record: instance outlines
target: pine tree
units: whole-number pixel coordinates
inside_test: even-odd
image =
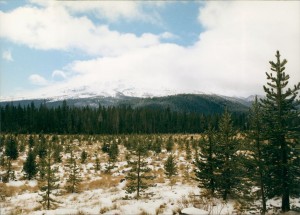
[[[69,192],[74,193],[79,191],[78,187],[81,181],[82,181],[80,175],[80,169],[77,164],[76,161],[76,157],[74,157],[72,152],[71,151],[70,157],[67,162],[68,163],[69,173],[69,177],[67,180],[67,186],[66,188]]]
[[[175,156],[171,154],[170,154],[167,159],[165,163],[164,164],[165,174],[168,178],[170,180],[171,188],[173,184],[174,183],[173,178],[176,174],[177,176],[177,167],[175,159]]]
[[[221,118],[219,122],[219,131],[217,135],[218,143],[216,157],[218,164],[218,169],[217,173],[219,176],[217,179],[217,190],[222,194],[223,200],[227,200],[229,194],[236,194],[235,190],[239,184],[238,171],[237,167],[238,167],[237,157],[236,153],[238,149],[237,147],[236,132],[233,127],[232,123],[231,116],[226,109]]]
[[[132,149],[131,154],[131,159],[135,159],[133,161],[129,160],[128,159],[128,164],[131,168],[129,172],[126,177],[128,181],[127,185],[126,190],[128,193],[132,193],[137,192],[136,198],[139,199],[140,197],[140,193],[144,191],[150,186],[149,181],[150,180],[154,178],[154,177],[149,174],[151,170],[147,165],[148,164],[147,162],[143,160],[143,158],[147,153],[146,154],[147,151],[144,145],[139,141],[138,141],[136,147],[135,145],[135,149]]]
[[[202,137],[201,141],[200,142],[200,152],[198,156],[197,154],[196,164],[196,168],[195,172],[197,181],[199,181],[199,186],[200,188],[204,188],[211,191],[211,195],[214,195],[216,188],[216,177],[217,179],[216,171],[218,167],[217,164],[216,154],[217,146],[216,133],[214,129],[213,129],[211,125],[209,125],[208,129],[205,133],[206,137]]]
[[[39,156],[38,163],[38,168],[39,178],[40,180],[44,180],[45,174],[46,176],[46,170],[47,166],[46,157],[42,157],[41,159]]]
[[[14,171],[12,169],[12,163],[11,158],[7,156],[3,156],[3,167],[4,165],[5,172],[2,178],[2,182],[6,183],[9,182],[10,179],[15,179]]]
[[[55,206],[58,202],[52,197],[54,196],[53,191],[57,189],[58,189],[58,183],[59,179],[56,175],[57,171],[58,173],[58,168],[56,167],[52,167],[52,166],[54,163],[52,159],[52,152],[50,147],[49,146],[47,150],[46,161],[46,170],[44,180],[42,180],[42,185],[40,188],[41,192],[40,195],[42,198],[42,200],[40,202],[43,206],[45,208],[48,210],[53,206]]]
[[[172,137],[171,135],[168,139],[166,146],[166,150],[169,152],[171,152],[172,151],[174,146],[174,142]]]
[[[9,136],[6,142],[5,149],[5,155],[8,156],[11,160],[15,160],[17,159],[19,155],[18,152],[18,148],[17,143],[15,138],[11,136]]]
[[[266,200],[267,202],[266,195],[266,165],[264,157],[264,149],[265,147],[263,141],[264,141],[263,132],[263,127],[262,110],[261,105],[258,101],[257,96],[256,96],[251,108],[249,111],[249,129],[247,132],[247,139],[250,140],[249,148],[253,153],[253,162],[252,164],[254,169],[258,169],[256,170],[253,175],[251,174],[250,178],[257,182],[260,189],[260,194],[262,201],[262,208],[261,213],[264,214],[266,213]]]
[[[40,157],[41,159],[45,157],[47,154],[47,148],[46,137],[42,134],[40,134],[39,137],[39,141],[37,145],[35,147],[35,153],[39,155],[39,159]]]
[[[187,139],[186,138],[185,144],[186,158],[186,160],[191,160],[192,156],[192,153],[189,140]]]
[[[115,142],[113,142],[110,146],[108,154],[109,154],[109,157],[112,162],[116,162],[117,158],[119,154],[118,144]]]
[[[29,138],[28,142],[29,148],[30,148],[34,147],[35,141],[34,143],[34,139],[32,135],[30,135]]]
[[[107,144],[105,145],[105,149],[104,151],[108,154],[109,158],[108,156],[108,161],[106,167],[106,172],[110,172],[115,166],[115,161],[116,163],[119,152],[118,145],[114,140],[113,143],[109,145]]]
[[[87,153],[84,149],[81,154],[81,163],[85,163],[86,160],[88,155],[87,154]]]
[[[290,195],[296,194],[299,195],[300,191],[299,181],[300,169],[299,153],[295,149],[300,132],[299,131],[299,124],[292,123],[297,119],[299,119],[299,113],[295,107],[300,104],[296,99],[298,93],[300,89],[300,82],[291,89],[291,88],[286,89],[287,87],[290,76],[284,72],[287,59],[281,60],[279,50],[276,53],[276,62],[270,61],[271,69],[270,73],[266,72],[267,80],[267,86],[264,86],[264,90],[266,94],[266,98],[261,100],[264,113],[263,118],[266,125],[266,130],[265,134],[268,141],[267,149],[268,153],[266,157],[268,164],[268,174],[270,178],[267,183],[269,197],[272,197],[276,195],[281,195],[282,199],[281,210],[285,212],[290,210]]]
[[[52,143],[52,146],[54,150],[53,154],[53,158],[55,163],[61,163],[62,161],[62,157],[61,153],[63,150],[62,144],[61,146],[59,143]]]
[[[153,151],[157,154],[161,152],[162,148],[162,141],[160,137],[156,137],[156,138],[152,146]]]
[[[26,176],[28,180],[30,180],[36,175],[37,171],[37,166],[35,158],[35,156],[34,152],[30,149],[29,148],[28,154],[26,160],[23,165],[23,171],[24,171]]]
[[[99,171],[101,168],[100,164],[100,160],[97,154],[95,154],[95,163],[94,167],[95,165],[94,169],[95,167],[95,172]]]

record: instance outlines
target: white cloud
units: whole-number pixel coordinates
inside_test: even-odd
[[[36,92],[35,95],[42,94],[50,95],[67,94],[69,89],[88,89],[97,92],[113,92],[117,89],[130,93],[132,86],[139,93],[147,92],[158,95],[164,90],[170,90],[176,92],[186,93],[198,91],[233,96],[247,96],[253,94],[263,94],[262,85],[266,83],[265,72],[269,71],[269,60],[275,60],[275,53],[277,49],[281,51],[282,57],[288,60],[286,71],[291,77],[290,83],[294,83],[300,81],[300,27],[300,2],[269,1],[263,2],[238,1],[228,2],[217,2],[213,1],[200,8],[198,20],[207,29],[199,35],[199,40],[193,46],[185,47],[173,44],[163,44],[156,40],[158,36],[145,34],[140,39],[133,35],[124,35],[117,32],[111,32],[106,26],[96,26],[85,18],[70,18],[71,27],[74,23],[74,19],[80,24],[85,23],[87,27],[82,26],[82,32],[88,32],[92,29],[97,35],[100,30],[106,32],[109,36],[103,37],[108,50],[118,50],[119,55],[109,55],[110,51],[100,52],[107,56],[90,60],[74,62],[64,68],[69,75],[65,80],[58,83],[54,82]],[[99,45],[92,35],[82,46],[87,47],[90,51]],[[71,44],[66,47],[78,48],[78,40],[71,38]],[[135,48],[129,47],[121,48],[126,36],[130,46],[135,45]],[[58,36],[56,40],[60,41],[62,36]],[[142,41],[142,45],[137,45],[138,41]],[[146,45],[144,41],[152,41]],[[61,20],[68,20],[62,16]],[[49,28],[46,32],[52,32]]]
[[[48,85],[48,81],[43,77],[37,74],[33,74],[28,77],[28,78],[31,83],[35,85],[38,85],[43,86]]]
[[[7,61],[13,61],[13,58],[10,50],[6,50],[2,52],[2,58]]]
[[[111,22],[116,22],[120,20],[120,19],[124,19],[130,21],[136,20],[141,21],[154,23],[159,22],[160,17],[154,12],[149,12],[149,10],[145,11],[145,7],[160,8],[168,2],[154,2],[132,1],[54,1],[34,0],[30,0],[30,2],[40,5],[44,7],[63,7],[72,13],[78,14],[91,13],[99,18],[105,19]]]
[[[56,6],[54,7],[50,6],[46,8],[26,7],[21,7],[6,13],[0,11],[0,24],[1,26],[0,37],[6,38],[16,43],[24,44],[32,48],[47,50],[51,49],[62,50],[79,50],[92,55],[98,55],[109,56],[117,55],[139,48],[151,46],[159,43],[159,36],[149,33],[145,33],[138,37],[136,35],[129,33],[118,33],[120,32],[110,30],[108,26],[102,25],[95,25],[92,21],[85,17],[75,17],[70,15],[63,7]]]
[[[67,76],[64,71],[58,70],[56,70],[52,72],[52,78],[61,78],[65,79]]]
[[[253,2],[243,1],[236,1],[232,2],[208,2],[206,6],[200,9],[199,14],[199,22],[208,29],[200,35],[199,40],[195,47],[199,52],[197,56],[202,63],[201,70],[211,74],[215,77],[211,82],[217,84],[217,88],[220,93],[224,88],[228,94],[234,93],[244,95],[258,92],[262,94],[262,84],[266,83],[265,72],[269,71],[269,60],[275,60],[275,54],[276,50],[280,50],[283,58],[288,58],[287,71],[290,75],[292,84],[300,80],[299,68],[300,68],[300,9],[300,2],[266,1],[257,1]]]

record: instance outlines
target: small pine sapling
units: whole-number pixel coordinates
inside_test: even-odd
[[[175,176],[177,175],[177,167],[175,159],[175,156],[171,154],[170,154],[167,159],[165,163],[164,164],[165,174],[170,181],[171,189],[172,187],[176,182],[176,181],[174,177]]]

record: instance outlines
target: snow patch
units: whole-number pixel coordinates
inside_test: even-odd
[[[193,207],[188,207],[190,208],[184,208],[181,212],[182,214],[191,215],[207,215],[210,213],[204,210]]]

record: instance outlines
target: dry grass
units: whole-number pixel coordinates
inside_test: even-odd
[[[102,207],[99,212],[101,214],[103,214],[109,211],[119,209],[119,205],[115,203],[110,207]]]
[[[153,173],[154,176],[155,174],[155,177],[153,181],[155,183],[165,183],[165,179],[164,170],[161,168],[157,169],[159,170],[154,170]]]
[[[38,186],[30,187],[32,186],[27,185],[17,186],[19,187],[12,186],[8,186],[7,184],[0,182],[0,196],[3,197],[11,197],[15,195],[25,193],[23,192],[28,192],[33,193],[38,191]]]
[[[102,189],[107,189],[116,186],[120,183],[120,180],[124,177],[122,176],[117,176],[113,177],[109,174],[101,174],[102,178],[100,179],[91,181],[86,183],[82,183],[79,188],[81,190],[85,190]]]

